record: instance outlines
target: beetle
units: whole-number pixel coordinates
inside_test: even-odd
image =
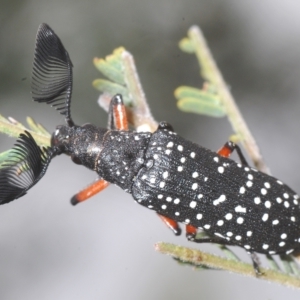
[[[125,108],[120,94],[112,98],[109,109],[108,128],[99,128],[90,124],[79,126],[74,123],[71,117],[70,109],[72,90],[72,62],[60,39],[47,24],[40,24],[37,35],[33,67],[32,86],[33,101],[51,104],[65,117],[66,125],[57,126],[51,138],[51,147],[41,149],[36,143],[30,133],[26,131],[20,135],[7,160],[0,171],[0,204],[7,203],[22,196],[43,177],[52,159],[57,155],[66,154],[77,164],[82,165],[96,172],[100,176],[98,180],[72,197],[71,202],[74,205],[86,200],[113,183],[132,195],[136,202],[156,212],[167,226],[178,236],[182,231],[177,223],[184,223],[186,228],[186,236],[191,241],[199,243],[215,243],[243,247],[251,256],[255,270],[259,274],[259,266],[255,252],[271,255],[297,253],[300,249],[300,217],[299,196],[290,188],[279,180],[250,167],[247,163],[239,147],[232,142],[228,142],[216,153],[180,137],[167,122],[161,122],[154,133],[129,131]],[[241,161],[239,163],[229,158],[235,149]],[[198,228],[207,234],[207,238],[196,238]]]

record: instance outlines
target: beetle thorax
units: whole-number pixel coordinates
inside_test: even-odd
[[[103,145],[103,138],[107,130],[106,129],[98,128],[90,124],[86,124],[82,126],[73,126],[71,127],[63,125],[57,127],[51,138],[51,145],[59,148],[61,152],[70,156],[75,163],[83,165],[95,171],[95,163],[100,155]]]

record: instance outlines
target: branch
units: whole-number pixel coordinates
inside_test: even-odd
[[[241,114],[235,102],[233,97],[228,88],[219,69],[218,68],[208,47],[204,37],[199,27],[197,26],[192,26],[188,32],[188,38],[184,38],[180,43],[180,46],[183,51],[195,53],[201,68],[201,73],[202,77],[215,87],[222,103],[232,127],[236,134],[238,139],[242,144],[256,167],[256,168],[265,173],[269,174],[269,170],[263,160],[256,142]]]
[[[181,261],[186,263],[191,264],[196,267],[199,266],[203,266],[209,268],[225,270],[236,273],[252,277],[257,278],[254,270],[252,265],[238,261],[224,258],[197,250],[171,244],[167,243],[160,242],[155,245],[155,250],[160,252],[160,253],[169,255]],[[299,277],[294,276],[273,270],[266,269],[264,268],[260,268],[262,274],[258,278],[264,279],[268,281],[277,283],[291,287],[300,288],[300,282]]]

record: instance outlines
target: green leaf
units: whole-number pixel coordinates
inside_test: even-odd
[[[181,40],[180,40],[179,44],[179,48],[183,51],[191,54],[195,52],[195,46],[193,42],[190,38],[186,37]]]
[[[183,86],[175,89],[175,96],[178,100],[177,105],[182,111],[189,112],[211,116],[216,117],[222,117],[226,115],[225,109],[221,102],[220,98],[216,93],[212,93],[211,89],[206,90],[202,90],[191,87]]]
[[[128,95],[128,91],[127,88],[117,83],[115,83],[105,79],[97,79],[92,82],[93,86],[99,91],[108,93],[112,95],[118,94],[122,94],[123,98],[124,101],[126,105],[130,103],[131,103],[131,101]]]
[[[105,59],[99,58],[95,58],[93,62],[97,69],[105,76],[112,81],[118,83],[122,85],[125,85],[125,83],[123,71],[123,67],[121,59],[122,52],[126,50],[122,47],[115,49],[111,55],[107,55]]]
[[[39,133],[43,135],[48,136],[50,139],[51,135],[41,124],[35,122],[31,117],[27,117],[26,120],[28,124],[29,128],[31,128],[34,132]]]

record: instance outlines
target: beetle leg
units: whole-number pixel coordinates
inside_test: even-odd
[[[247,166],[249,166],[239,146],[235,144],[234,143],[229,141],[230,142],[226,142],[224,146],[216,152],[220,155],[224,157],[228,158],[235,149],[239,157],[242,164],[242,165]]]
[[[187,239],[190,241],[198,243],[215,243],[221,245],[235,245],[229,241],[222,239],[214,237],[196,238],[196,235],[187,235]],[[250,255],[257,278],[258,277],[262,275],[262,273],[260,270],[260,264],[259,259],[256,253],[254,252],[246,252]]]
[[[128,122],[125,107],[123,102],[122,97],[119,93],[112,98],[112,99],[110,103],[108,115],[108,128],[112,130],[128,130]]]
[[[158,215],[161,219],[173,232],[176,236],[180,235],[181,233],[181,229],[176,221],[172,219],[159,214]]]
[[[99,179],[84,189],[82,190],[71,198],[71,204],[74,205],[75,205],[86,200],[105,189],[109,184],[109,182],[108,182],[103,179]]]
[[[161,121],[158,126],[157,130],[168,130],[173,132],[174,130],[172,125],[165,121]]]
[[[190,240],[194,239],[197,233],[197,228],[189,224],[187,224],[186,227],[186,236],[188,240]]]
[[[263,274],[260,270],[260,263],[259,258],[255,252],[248,252],[251,258],[253,265],[253,267],[255,271],[257,277],[261,276]]]

